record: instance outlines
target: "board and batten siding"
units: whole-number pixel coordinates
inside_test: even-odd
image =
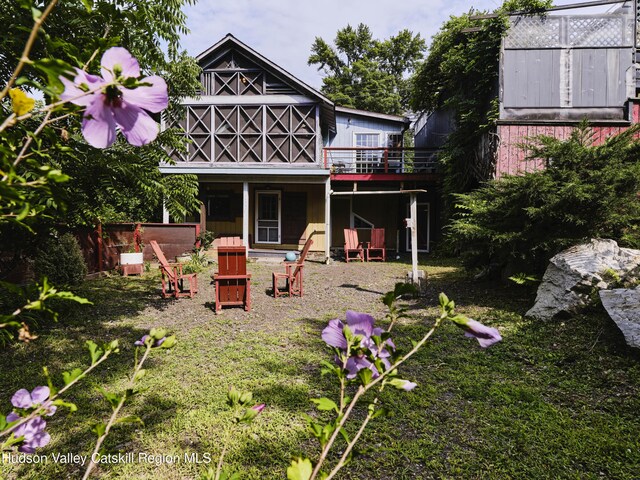
[[[355,133],[367,133],[380,134],[379,147],[387,147],[387,138],[389,134],[401,134],[403,131],[403,124],[399,122],[387,121],[381,119],[365,118],[355,115],[336,113],[336,134],[328,139],[324,138],[324,147],[355,147]]]
[[[527,160],[527,151],[520,146],[526,144],[530,138],[542,135],[564,140],[570,137],[575,125],[555,125],[533,124],[529,125],[515,124],[500,124],[497,128],[499,143],[496,160],[496,172],[495,177],[499,178],[505,175],[512,175],[544,169],[544,162],[539,159]],[[609,137],[624,132],[629,126],[622,125],[610,125],[602,124],[593,126],[593,140],[595,145],[600,145]],[[631,104],[631,124],[640,123],[640,104],[635,102]]]
[[[632,68],[632,50],[628,48],[601,48],[599,49],[577,49],[572,51],[556,49],[504,50],[503,59],[503,94],[502,103],[505,108],[544,108],[621,107],[628,97],[627,84],[627,71]]]

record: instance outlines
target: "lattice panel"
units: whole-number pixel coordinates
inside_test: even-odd
[[[290,140],[289,135],[267,135],[267,162],[282,162],[287,163],[289,162],[290,144]]]
[[[194,135],[190,135],[191,142],[188,147],[189,151],[188,155],[189,161],[196,162],[210,162],[210,155],[211,145],[210,147],[211,135],[200,135],[202,134]]]
[[[512,17],[509,31],[505,39],[505,48],[529,48],[533,47],[542,48],[552,48],[561,46],[560,31],[560,18],[547,17]]]
[[[591,18],[569,17],[568,39],[570,46],[585,46],[606,47],[631,46],[633,32],[632,23],[628,21],[626,17],[596,18]]]
[[[312,163],[316,161],[316,107],[312,105],[292,105],[274,106],[252,105],[192,105],[187,107],[186,116],[174,125],[184,130],[184,135],[191,141],[186,158],[177,152],[170,152],[171,156],[178,161],[253,163],[265,162],[284,163]]]
[[[240,95],[261,95],[263,92],[264,77],[262,72],[238,72],[239,91]]]
[[[292,137],[291,152],[291,162],[294,163],[314,162],[315,154],[315,135],[297,135]]]
[[[245,107],[241,106],[239,109],[239,131],[243,134],[258,134],[262,132],[262,107],[258,106],[254,107]]]
[[[281,107],[267,107],[267,133],[272,134],[282,134],[290,132],[290,113],[291,107],[285,106]]]
[[[234,134],[238,132],[238,106],[231,106],[227,107],[215,107],[215,134],[228,134],[232,133]]]
[[[243,135],[239,137],[239,162],[262,162],[262,135]]]
[[[187,130],[190,135],[197,134],[211,134],[211,107],[205,106],[193,106],[188,108],[187,119],[188,125]]]
[[[512,18],[509,32],[505,40],[505,48],[511,49],[534,48],[602,47],[616,47],[633,46],[633,17],[626,15],[604,15],[602,16],[537,16]]]
[[[310,106],[308,107],[304,107],[292,108],[291,126],[294,133],[309,134],[315,132],[315,108]]]
[[[236,135],[215,135],[215,145],[214,162],[237,162],[238,138]]]

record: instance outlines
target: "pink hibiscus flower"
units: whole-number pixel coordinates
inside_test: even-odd
[[[141,146],[149,143],[157,137],[159,130],[158,124],[146,112],[158,113],[168,106],[167,85],[161,77],[155,75],[138,79],[141,75],[138,62],[126,49],[119,47],[112,47],[105,52],[101,60],[101,77],[76,69],[76,76],[73,81],[60,77],[65,89],[61,96],[62,100],[86,107],[83,115],[82,130],[83,136],[90,145],[99,148],[106,148],[116,140],[116,126],[121,131],[129,143],[135,146]],[[134,78],[147,85],[129,88],[123,86],[123,82],[129,78]]]

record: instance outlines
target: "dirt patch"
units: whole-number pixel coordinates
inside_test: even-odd
[[[383,294],[392,289],[397,282],[403,281],[407,270],[407,264],[394,262],[382,263],[336,262],[326,265],[318,261],[306,261],[304,269],[304,297],[274,297],[272,291],[272,271],[285,271],[281,263],[256,261],[249,264],[247,269],[251,276],[251,311],[246,312],[240,307],[225,307],[216,315],[213,310],[215,289],[210,277],[216,270],[215,266],[205,272],[198,274],[199,292],[193,299],[185,298],[179,300],[167,299],[163,311],[151,306],[141,313],[142,318],[154,319],[149,327],[160,324],[167,327],[178,326],[182,331],[211,322],[218,324],[232,324],[234,329],[249,327],[273,332],[290,327],[286,320],[303,318],[318,319],[344,316],[346,309],[366,312],[378,317],[382,316],[386,310],[380,299]]]

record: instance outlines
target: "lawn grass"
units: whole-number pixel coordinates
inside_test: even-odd
[[[436,315],[435,296],[441,290],[457,301],[458,311],[500,329],[504,342],[482,351],[473,339],[464,338],[457,327],[447,324],[433,337],[433,341],[402,368],[402,376],[420,384],[410,393],[385,390],[380,399],[394,414],[376,419],[364,434],[355,460],[344,469],[341,479],[471,478],[637,478],[640,474],[640,411],[638,354],[627,347],[612,321],[599,308],[559,321],[544,323],[521,318],[532,301],[532,291],[520,287],[474,282],[451,259],[429,259],[424,265],[430,280],[427,299],[409,302],[411,316],[395,326],[393,339],[405,351],[426,332]],[[144,391],[131,399],[124,414],[141,416],[146,426],[127,425],[115,429],[105,442],[105,451],[176,455],[209,453],[216,459],[231,418],[224,402],[229,385],[253,391],[256,400],[267,403],[267,408],[243,434],[231,436],[226,462],[246,479],[280,479],[294,455],[318,455],[317,443],[309,439],[302,414],[318,415],[308,399],[337,393],[332,381],[319,375],[319,361],[330,358],[319,334],[337,307],[326,302],[312,315],[297,316],[296,299],[281,299],[283,308],[259,314],[231,311],[217,317],[203,308],[185,309],[191,300],[163,301],[157,297],[158,276],[148,275],[141,279],[113,277],[87,282],[78,292],[94,301],[93,306],[67,308],[58,324],[41,326],[39,341],[16,345],[0,352],[0,411],[8,413],[10,395],[19,388],[43,384],[41,365],[56,373],[87,364],[88,355],[81,344],[87,339],[120,339],[123,350],[67,397],[80,407],[76,414],[57,413],[49,422],[53,441],[41,453],[63,452],[89,454],[96,440],[91,425],[108,417],[110,409],[96,387],[117,392],[132,364],[132,342],[163,320],[180,340],[174,350],[154,352],[141,385]],[[196,478],[206,466],[182,461],[178,464],[124,463],[99,467],[101,478],[170,479]],[[344,308],[375,288],[370,283],[374,272],[380,284],[391,285],[407,265],[393,263],[350,267],[364,272],[344,281],[348,288],[335,292]],[[80,477],[83,467],[51,463],[39,466],[0,465],[0,478],[51,479]],[[310,302],[332,267],[310,265],[308,295]],[[254,296],[262,295],[271,267],[252,266],[257,282]],[[371,304],[371,310],[380,318],[381,306]]]

